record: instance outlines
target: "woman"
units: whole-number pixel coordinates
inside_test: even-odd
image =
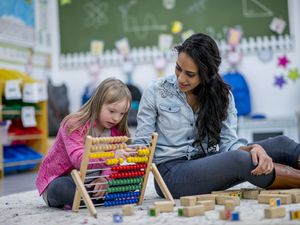
[[[237,123],[236,111],[233,97],[228,86],[223,81],[218,72],[221,59],[217,45],[213,39],[206,35],[199,33],[191,36],[181,45],[175,47],[178,53],[178,58],[176,62],[175,74],[157,81],[150,85],[143,93],[137,118],[138,124],[135,136],[140,137],[147,137],[154,131],[159,134],[154,160],[170,191],[175,199],[184,196],[208,193],[212,191],[226,189],[242,182],[247,181],[262,188],[272,187],[274,188],[295,186],[300,188],[300,171],[292,169],[297,167],[300,150],[300,145],[286,137],[282,136],[266,140],[248,146],[246,140],[238,138],[236,133]],[[289,183],[282,178],[286,171],[290,171],[293,175]],[[162,193],[156,184],[157,193],[162,197]]]

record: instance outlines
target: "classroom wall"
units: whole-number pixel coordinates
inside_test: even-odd
[[[290,116],[300,111],[300,82],[299,78],[295,83],[288,79],[288,83],[282,90],[274,86],[274,76],[282,73],[286,73],[286,70],[280,69],[276,64],[278,56],[286,54],[291,62],[288,68],[296,68],[300,71],[300,7],[300,1],[294,0],[289,0],[290,22],[290,27],[292,35],[295,40],[293,50],[286,52],[275,52],[271,61],[267,63],[261,62],[256,55],[245,55],[239,67],[239,71],[243,73],[250,87],[252,102],[252,109],[253,113],[262,113],[270,117],[281,117]],[[50,1],[50,13],[52,21],[50,21],[52,46],[53,66],[51,73],[52,79],[55,84],[66,83],[69,93],[69,97],[71,104],[70,109],[72,112],[77,110],[80,106],[81,97],[84,87],[88,84],[89,80],[88,72],[84,69],[59,69],[59,32],[58,20],[57,1]],[[141,64],[136,66],[133,75],[133,82],[142,90],[153,80],[158,76],[152,64]],[[101,69],[100,81],[109,76],[114,76],[124,81],[126,80],[121,68],[114,66],[108,66]],[[166,74],[170,74],[174,72],[175,61],[170,61],[166,69]],[[221,73],[225,72],[229,69],[225,61],[221,67]]]

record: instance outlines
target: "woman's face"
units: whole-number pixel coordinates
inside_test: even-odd
[[[183,92],[185,93],[189,93],[190,92],[201,83],[201,80],[199,75],[199,71],[198,67],[192,58],[187,54],[183,52],[181,52],[178,56],[178,58],[176,64],[175,73],[177,77],[179,89]]]

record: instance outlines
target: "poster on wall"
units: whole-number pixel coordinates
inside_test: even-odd
[[[34,28],[35,24],[34,13],[34,0],[0,0],[0,42],[10,43],[20,45],[26,47],[34,47]]]

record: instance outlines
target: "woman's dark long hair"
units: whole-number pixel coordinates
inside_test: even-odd
[[[226,120],[229,101],[229,86],[223,81],[218,72],[221,59],[218,47],[215,41],[207,35],[200,33],[193,35],[184,41],[182,44],[175,47],[178,53],[178,55],[183,52],[190,56],[194,61],[198,67],[198,72],[201,81],[199,85],[193,90],[193,94],[197,96],[197,101],[199,108],[196,124],[198,132],[198,136],[196,139],[194,144],[200,143],[208,137],[208,147],[219,144],[220,140],[220,134],[222,125],[222,121]]]

